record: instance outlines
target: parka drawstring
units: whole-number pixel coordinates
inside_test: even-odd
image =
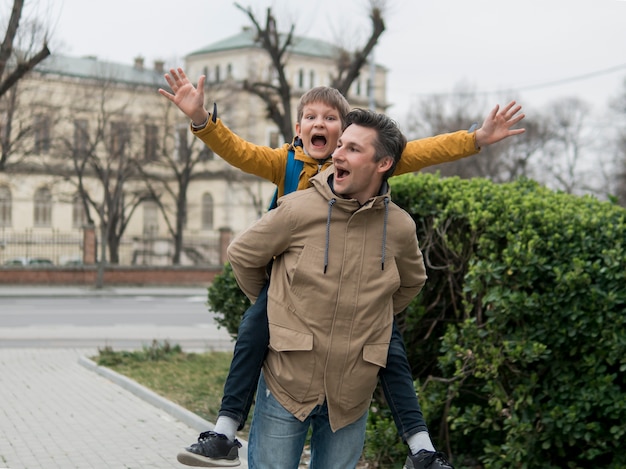
[[[327,218],[326,233],[325,253],[324,256],[324,269],[323,273],[326,274],[327,270],[328,263],[329,247],[330,227],[332,208],[337,199],[333,198],[329,200],[328,205],[329,205]]]
[[[385,211],[384,214],[383,233],[382,240],[381,266],[381,270],[384,270],[384,267],[386,255],[386,243],[387,225],[389,205],[389,197],[385,197],[384,200]]]

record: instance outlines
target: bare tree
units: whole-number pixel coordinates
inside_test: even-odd
[[[586,103],[578,98],[566,98],[552,103],[547,107],[550,118],[545,120],[547,126],[548,138],[545,148],[544,168],[550,179],[542,181],[548,185],[568,193],[593,190],[593,175],[586,171],[583,176],[582,169],[586,151],[592,142],[586,132],[590,109]]]
[[[540,116],[530,120],[525,120],[526,131],[523,138],[507,139],[482,149],[480,154],[472,158],[467,158],[426,168],[422,171],[440,173],[443,177],[458,176],[463,178],[482,177],[488,178],[495,182],[508,182],[523,177],[532,177],[535,169],[534,163],[539,157],[547,139],[545,122]],[[421,138],[470,128],[472,124],[480,125],[491,107],[482,96],[478,95],[472,87],[460,82],[449,95],[435,95],[421,99],[414,108],[407,121],[407,134],[413,138]],[[501,102],[507,102],[511,100],[506,98]]]
[[[262,99],[266,107],[267,117],[275,123],[286,141],[291,141],[294,135],[293,130],[293,117],[291,113],[291,105],[292,89],[286,75],[286,68],[288,61],[288,53],[295,40],[294,31],[296,26],[292,23],[287,34],[279,32],[276,18],[273,13],[271,8],[267,8],[265,21],[262,26],[250,7],[245,8],[236,2],[236,7],[246,13],[253,25],[257,35],[256,40],[261,47],[269,54],[274,72],[274,80],[262,81],[245,81],[242,85],[244,90],[257,96]],[[364,47],[352,53],[344,49],[338,47],[336,60],[337,68],[337,73],[331,84],[345,96],[354,80],[359,76],[360,71],[385,28],[383,17],[385,1],[381,0],[371,0],[370,5],[370,16],[372,23],[372,32]]]
[[[17,158],[13,163],[18,166],[28,154],[28,150],[24,145],[32,130],[32,119],[26,119],[22,110],[22,119],[20,119],[18,84],[23,77],[50,54],[47,44],[47,34],[42,24],[36,21],[21,21],[24,7],[24,0],[14,0],[2,43],[0,47],[0,172],[6,172],[9,168],[10,159]]]
[[[143,157],[142,133],[133,131],[137,128],[128,109],[132,104],[128,99],[116,105],[116,100],[112,98],[114,84],[112,80],[101,80],[99,88],[88,88],[81,99],[74,100],[89,110],[89,120],[75,117],[72,137],[69,132],[61,134],[55,149],[58,154],[54,161],[56,174],[62,174],[65,180],[75,185],[84,207],[87,223],[93,223],[94,219],[100,220],[101,240],[100,266],[106,262],[107,252],[110,263],[118,265],[120,242],[134,212],[141,203],[151,198],[149,194],[133,181],[138,181],[135,160]],[[71,168],[68,168],[67,155],[71,155]],[[95,122],[95,128],[88,128]],[[67,112],[76,112],[75,108]]]
[[[160,139],[160,143],[156,154],[156,158],[152,161],[135,160],[134,165],[144,184],[150,197],[158,206],[173,240],[174,250],[171,262],[175,265],[180,265],[184,242],[183,236],[187,218],[188,206],[187,194],[190,185],[194,180],[205,176],[197,169],[201,163],[211,157],[211,150],[198,139],[193,138],[189,141],[188,122],[177,127],[178,132],[174,135],[170,132],[164,132]],[[169,129],[176,126],[172,124],[172,106],[166,105],[165,110],[164,128]],[[173,207],[167,203],[167,199],[173,201]]]
[[[44,34],[38,51],[33,52],[32,47],[34,41],[30,42],[29,47],[19,49],[15,48],[18,42],[18,34],[24,6],[24,0],[14,0],[11,13],[0,49],[0,96],[2,96],[39,63],[51,54],[47,46],[48,40],[45,34]],[[36,39],[41,30],[35,23],[30,28],[30,39]]]
[[[613,195],[618,203],[622,206],[626,207],[626,77],[623,81],[620,93],[614,101],[611,107],[618,121],[617,125],[619,129],[616,138],[616,153],[614,170],[611,178],[615,189]]]

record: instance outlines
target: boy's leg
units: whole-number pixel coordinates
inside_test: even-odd
[[[405,468],[412,469],[421,469],[427,467],[433,469],[454,469],[440,452],[436,452],[428,434],[428,430],[417,398],[402,336],[394,320],[386,367],[380,370],[379,376],[384,393],[400,435],[410,448],[410,454],[405,463]]]
[[[244,314],[240,323],[232,361],[224,387],[224,392],[218,416],[228,416],[239,423],[238,431],[245,425],[253,400],[263,363],[266,355],[269,342],[269,332],[267,314],[267,292],[269,283],[265,284],[254,304],[249,307]]]
[[[394,320],[386,367],[380,370],[379,375],[382,388],[401,438],[405,441],[413,434],[428,430],[416,394],[411,371],[403,341],[402,336]]]
[[[255,303],[247,309],[242,318],[238,331],[233,358],[224,388],[224,395],[214,431],[208,431],[200,434],[198,441],[178,453],[177,460],[183,464],[194,466],[239,465],[238,449],[241,445],[235,438],[235,430],[243,427],[247,419],[256,389],[262,365],[266,354],[269,341],[269,332],[267,318],[267,295],[268,283],[261,291]]]
[[[297,469],[299,465],[310,423],[310,417],[301,422],[282,406],[272,395],[267,388],[262,374],[258,383],[257,398],[249,437],[248,456],[248,468],[253,469],[271,469],[275,468],[288,469]]]

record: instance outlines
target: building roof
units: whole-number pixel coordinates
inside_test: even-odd
[[[147,69],[138,64],[134,65],[129,65],[105,61],[101,61],[94,57],[74,57],[52,54],[37,65],[34,70],[43,74],[49,74],[86,79],[107,80],[123,83],[136,85],[155,86],[162,86],[163,78],[163,70]],[[141,58],[136,60],[142,62]]]
[[[241,32],[237,34],[211,44],[190,53],[187,57],[223,51],[250,48],[262,48],[256,41],[256,32],[250,28],[244,28]],[[291,53],[301,55],[323,58],[335,58],[340,49],[336,46],[328,42],[322,40],[297,36],[292,36],[292,44],[288,49]],[[286,34],[281,34],[281,39],[285,38]]]

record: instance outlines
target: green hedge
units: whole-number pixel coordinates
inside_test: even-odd
[[[422,405],[436,447],[454,456],[455,467],[522,468],[626,468],[626,453],[620,450],[626,438],[626,210],[596,199],[551,192],[529,180],[499,186],[483,179],[463,180],[423,174],[392,178],[392,198],[415,218],[429,277],[423,292],[399,318]],[[393,424],[383,402],[379,402],[369,420],[366,454],[378,463],[402,460],[406,450],[400,445],[390,450]],[[209,305],[222,316],[217,321],[234,334],[245,304],[229,269],[209,288]]]
[[[531,181],[500,185],[481,180],[440,179],[432,174],[393,178],[393,200],[415,216],[430,278],[423,293],[407,314],[405,339],[429,421],[429,427],[441,448],[451,450],[458,468],[479,464],[492,468],[547,468],[626,467],[626,453],[622,450],[626,434],[626,210],[593,198],[551,192]]]

